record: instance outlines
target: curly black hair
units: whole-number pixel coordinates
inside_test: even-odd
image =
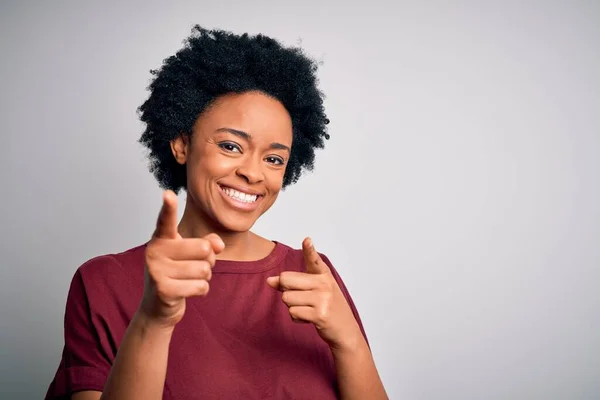
[[[138,141],[149,149],[150,169],[161,187],[177,192],[182,188],[186,188],[186,169],[176,161],[171,151],[170,142],[182,134],[191,135],[193,126],[200,114],[220,96],[229,93],[241,93],[251,91],[260,91],[280,101],[291,116],[293,131],[292,150],[283,181],[283,187],[296,182],[304,170],[313,170],[316,148],[324,148],[324,139],[329,139],[326,126],[329,122],[324,111],[323,101],[324,95],[318,88],[317,70],[318,64],[304,54],[303,50],[295,47],[285,48],[279,41],[261,34],[252,36],[246,33],[241,35],[222,30],[209,30],[196,25],[180,50],[174,55],[164,60],[161,69],[149,71],[154,77],[148,88],[150,92],[149,97],[138,109],[141,121],[147,126]]]

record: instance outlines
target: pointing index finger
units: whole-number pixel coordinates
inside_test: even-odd
[[[175,193],[169,190],[168,190],[163,193],[163,203],[157,221],[156,229],[153,236],[156,238],[175,239],[178,237],[177,222],[177,197]]]
[[[305,238],[302,244],[305,264],[308,273],[317,274],[321,274],[329,272],[329,268],[322,260],[320,256],[316,250],[310,238]]]

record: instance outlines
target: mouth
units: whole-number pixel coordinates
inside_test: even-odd
[[[250,193],[238,190],[224,185],[218,184],[219,190],[223,197],[227,200],[229,204],[236,208],[248,211],[254,210],[260,201],[264,196],[256,193]]]

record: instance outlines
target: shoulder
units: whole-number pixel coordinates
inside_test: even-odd
[[[135,273],[137,267],[143,266],[143,262],[144,250],[146,245],[144,244],[116,253],[110,253],[96,256],[87,260],[77,269],[77,273],[89,279],[105,279],[116,274],[128,274]]]
[[[140,293],[143,288],[143,266],[145,243],[121,252],[104,254],[89,259],[79,266],[74,275],[71,284],[70,294],[78,297],[85,296],[89,302],[104,302],[113,299],[123,299],[134,294]]]

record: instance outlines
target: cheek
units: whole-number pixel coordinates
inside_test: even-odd
[[[269,193],[269,197],[268,206],[270,208],[278,197],[282,189],[283,179],[283,174],[273,171],[271,171],[272,175],[269,177],[268,182],[267,188]]]
[[[203,199],[206,197],[206,193],[208,186],[207,184],[214,173],[211,166],[212,164],[205,159],[199,157],[187,161],[187,184],[189,190],[195,193],[196,197]]]
[[[212,178],[219,178],[235,169],[236,165],[235,159],[229,158],[213,152],[205,152],[200,154],[191,161],[190,168],[196,180],[209,180]]]
[[[281,189],[282,187],[285,174],[285,170],[283,169],[281,170],[269,171],[268,176],[268,184],[269,188],[272,193],[278,193]]]

